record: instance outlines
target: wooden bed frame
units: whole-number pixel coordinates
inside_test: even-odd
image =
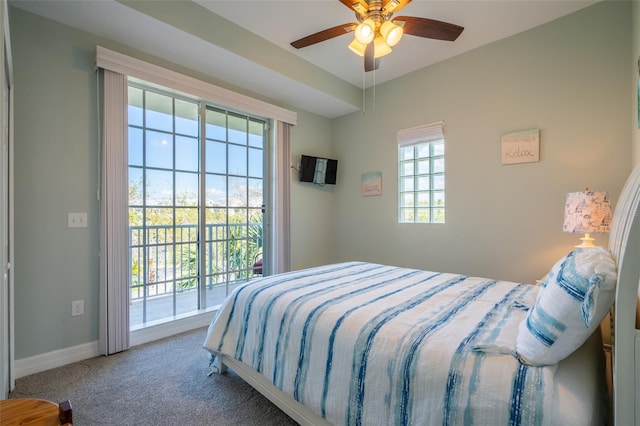
[[[640,425],[640,406],[636,397],[640,394],[640,330],[636,324],[640,324],[639,310],[640,250],[640,222],[638,209],[640,201],[640,165],[631,173],[622,191],[615,210],[609,242],[609,247],[618,266],[618,278],[614,308],[612,312],[613,393],[613,414],[614,424],[622,426]],[[327,421],[296,401],[269,382],[266,378],[247,365],[234,359],[221,355],[216,358],[219,373],[224,373],[228,367],[302,426],[330,425]]]

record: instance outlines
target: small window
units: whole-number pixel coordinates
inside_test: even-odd
[[[398,131],[399,203],[398,223],[445,223],[445,143],[442,130],[443,122]]]

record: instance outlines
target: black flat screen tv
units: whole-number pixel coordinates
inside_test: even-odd
[[[336,184],[337,170],[337,160],[319,157],[304,155],[301,156],[300,171],[300,182],[309,182],[322,185],[327,184]]]

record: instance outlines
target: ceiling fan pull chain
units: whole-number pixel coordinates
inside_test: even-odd
[[[373,109],[375,109],[376,93],[376,71],[374,68],[373,73],[373,86],[372,103]]]
[[[362,72],[362,112],[363,116],[365,116],[366,104],[366,73],[363,67]]]

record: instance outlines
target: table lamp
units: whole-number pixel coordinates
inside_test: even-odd
[[[564,232],[579,233],[586,234],[581,239],[582,243],[574,247],[596,247],[593,243],[595,239],[590,236],[590,233],[609,233],[612,214],[608,193],[591,191],[587,188],[585,191],[568,193],[566,198],[563,229]]]

